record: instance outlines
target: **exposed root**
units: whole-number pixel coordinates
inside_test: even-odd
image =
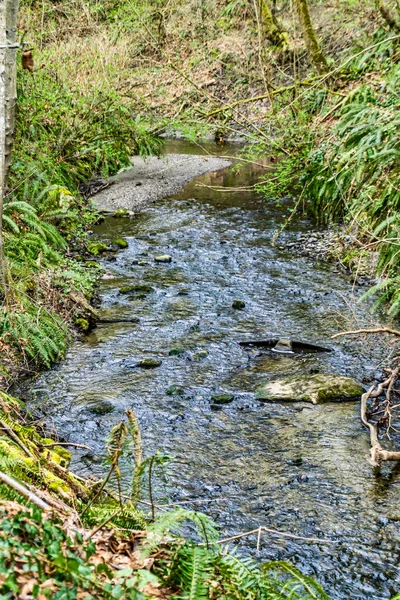
[[[370,454],[365,457],[373,467],[380,467],[383,461],[400,461],[400,452],[388,451],[383,448],[379,440],[379,426],[386,423],[388,438],[392,417],[392,407],[391,399],[394,386],[399,376],[400,370],[400,365],[391,371],[390,375],[387,379],[377,385],[373,385],[361,398],[360,411],[361,420],[365,427],[369,429],[371,446]],[[386,390],[385,400],[379,405],[379,410],[377,414],[384,413],[382,418],[376,422],[372,422],[368,417],[368,400],[371,398],[379,398],[383,393]]]

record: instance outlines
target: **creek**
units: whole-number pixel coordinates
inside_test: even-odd
[[[103,474],[104,440],[113,425],[123,418],[126,407],[137,413],[146,455],[159,450],[174,457],[171,469],[156,488],[157,502],[186,502],[185,507],[202,510],[216,521],[222,538],[251,530],[261,525],[307,537],[336,540],[337,544],[318,544],[263,534],[260,552],[256,553],[256,535],[236,542],[244,554],[250,554],[261,560],[288,560],[320,582],[334,599],[387,599],[400,590],[399,552],[400,548],[400,466],[387,465],[376,474],[364,458],[369,449],[368,438],[360,423],[358,402],[319,405],[262,403],[253,398],[257,384],[279,374],[330,372],[362,379],[375,376],[388,349],[354,338],[329,339],[339,329],[370,324],[369,306],[355,302],[363,292],[333,265],[301,258],[284,245],[316,227],[308,217],[298,218],[282,233],[283,250],[272,243],[273,235],[288,215],[292,200],[267,200],[253,191],[221,192],[203,186],[248,186],[254,183],[261,168],[250,164],[235,172],[230,168],[198,178],[172,197],[154,202],[131,219],[108,218],[94,229],[97,236],[107,243],[123,235],[130,245],[110,259],[100,259],[108,275],[100,283],[101,318],[117,322],[103,323],[71,346],[64,361],[31,382],[21,395],[36,414],[40,413],[61,438],[89,445],[94,451],[74,451],[72,468],[84,476]],[[286,337],[332,347],[332,353],[286,356],[245,350],[238,341]],[[199,153],[199,148],[176,142],[167,144],[168,152]],[[210,396],[231,392],[235,397],[232,403],[215,407]],[[152,291],[122,295],[120,287],[145,283]],[[156,369],[139,369],[136,364],[147,357],[163,361]],[[155,263],[154,256],[171,254],[172,263]],[[242,311],[232,308],[234,299],[246,303]],[[216,153],[221,150],[211,144],[206,148]]]

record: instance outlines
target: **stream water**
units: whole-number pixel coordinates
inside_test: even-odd
[[[133,408],[139,419],[146,454],[159,450],[175,457],[172,470],[156,494],[173,502],[187,502],[187,508],[200,508],[216,521],[224,538],[262,525],[308,537],[336,540],[334,544],[316,544],[264,534],[258,555],[255,535],[237,542],[243,551],[263,560],[288,559],[307,574],[314,576],[334,599],[387,599],[400,589],[400,468],[386,465],[380,474],[374,473],[364,457],[368,450],[368,437],[359,422],[357,402],[321,405],[260,403],[253,398],[257,384],[279,374],[333,372],[361,379],[373,376],[385,354],[383,348],[368,345],[358,338],[330,340],[330,336],[349,322],[368,323],[368,307],[354,302],[362,293],[331,265],[317,264],[271,244],[274,232],[287,216],[291,201],[267,201],[251,191],[222,192],[199,186],[240,186],[253,184],[259,169],[252,164],[235,174],[229,169],[202,177],[172,197],[154,203],[132,219],[108,218],[96,228],[96,234],[107,242],[124,235],[130,244],[112,260],[101,259],[108,275],[100,285],[101,316],[117,323],[100,323],[94,331],[72,345],[64,361],[32,382],[23,395],[36,412],[40,410],[62,438],[89,445],[94,451],[74,451],[73,468],[83,475],[102,474],[105,435],[123,416],[125,408]],[[333,353],[287,356],[245,350],[238,341],[286,337],[333,347]],[[314,227],[308,219],[298,219],[282,236],[284,242]],[[233,403],[215,407],[210,396],[223,392],[235,394]],[[120,294],[121,286],[145,283],[153,291]],[[144,358],[163,360],[160,368],[144,370],[136,366]],[[199,153],[199,149],[176,143],[169,146],[168,151]],[[156,264],[153,257],[162,254],[171,254],[173,262]],[[232,309],[233,300],[245,301],[244,310]],[[139,323],[120,322],[137,316]]]

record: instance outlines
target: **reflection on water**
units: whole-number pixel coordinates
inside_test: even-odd
[[[174,197],[153,204],[132,221],[108,218],[96,231],[106,241],[126,235],[130,247],[118,254],[115,262],[103,261],[111,277],[101,282],[102,316],[111,320],[139,317],[140,323],[102,323],[83,340],[74,344],[62,364],[41,376],[26,394],[32,406],[40,407],[62,437],[91,445],[95,453],[76,452],[73,466],[83,474],[100,473],[104,437],[129,406],[137,412],[147,453],[159,449],[175,456],[175,467],[165,490],[171,501],[214,499],[202,508],[217,521],[223,537],[263,525],[305,536],[338,540],[336,545],[319,545],[266,536],[260,555],[261,560],[288,559],[319,580],[336,599],[385,599],[400,588],[399,560],[400,468],[387,466],[381,476],[374,473],[364,458],[369,442],[359,423],[357,403],[318,406],[257,403],[253,391],[259,382],[282,373],[336,372],[361,379],[376,372],[383,354],[379,347],[367,347],[361,339],[329,340],[348,316],[366,323],[367,307],[347,305],[353,292],[349,281],[329,266],[316,264],[275,248],[270,241],[288,210],[248,192],[220,193],[194,183]],[[238,341],[285,337],[333,347],[333,353],[280,356],[244,350]],[[200,178],[202,186],[252,185],[257,169],[249,165],[235,175],[229,170]],[[119,293],[119,287],[131,283],[149,283],[154,290],[140,298]],[[234,401],[216,411],[210,396],[223,392],[234,393]],[[162,367],[152,370],[137,369],[137,362],[144,358],[162,359]],[[284,234],[289,239],[311,227],[305,218]],[[255,538],[239,542],[245,552],[255,554]],[[172,264],[155,264],[154,255],[171,254]],[[243,310],[232,309],[234,299],[246,302]],[[171,385],[181,389],[179,395],[166,394]]]

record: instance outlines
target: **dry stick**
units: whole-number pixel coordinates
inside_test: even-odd
[[[126,412],[131,428],[132,439],[133,443],[134,461],[134,469],[132,487],[132,500],[137,503],[140,496],[141,470],[143,455],[143,447],[140,430],[136,414],[131,409],[127,409]]]
[[[53,442],[55,443],[46,444],[42,444],[40,445],[44,448],[48,448],[56,446],[72,446],[76,448],[80,448],[89,450],[93,449],[88,446],[83,444],[79,444],[70,442]]]
[[[102,492],[107,484],[114,470],[116,465],[113,463],[111,467],[107,476],[97,492],[95,494],[91,500],[86,506],[80,516],[83,517],[91,505],[92,505]]]
[[[0,425],[2,429],[6,431],[6,432],[9,436],[25,453],[29,457],[34,459],[35,457],[33,453],[29,450],[16,434],[11,427],[8,426],[4,421],[0,419]]]
[[[152,481],[152,476],[153,468],[155,457],[155,455],[153,455],[150,460],[149,467],[148,479],[149,493],[149,497],[151,504],[152,521],[156,520],[155,519],[155,507],[153,498]]]
[[[225,543],[246,537],[250,535],[256,534],[260,535],[260,531],[262,531],[273,534],[294,539],[315,543],[326,543],[331,544],[338,543],[334,540],[314,538],[310,538],[296,535],[268,528],[262,526],[258,528],[241,534],[240,534],[219,540],[215,543],[221,544]]]
[[[45,511],[52,511],[51,506],[45,502],[35,494],[24,486],[1,471],[0,472],[0,480],[7,485],[15,490],[23,496],[29,501],[33,502],[38,507]]]
[[[332,339],[347,335],[369,334],[380,333],[388,333],[396,336],[400,336],[400,331],[385,327],[379,327],[374,329],[362,329],[351,331],[347,331],[336,334],[330,337]]]

